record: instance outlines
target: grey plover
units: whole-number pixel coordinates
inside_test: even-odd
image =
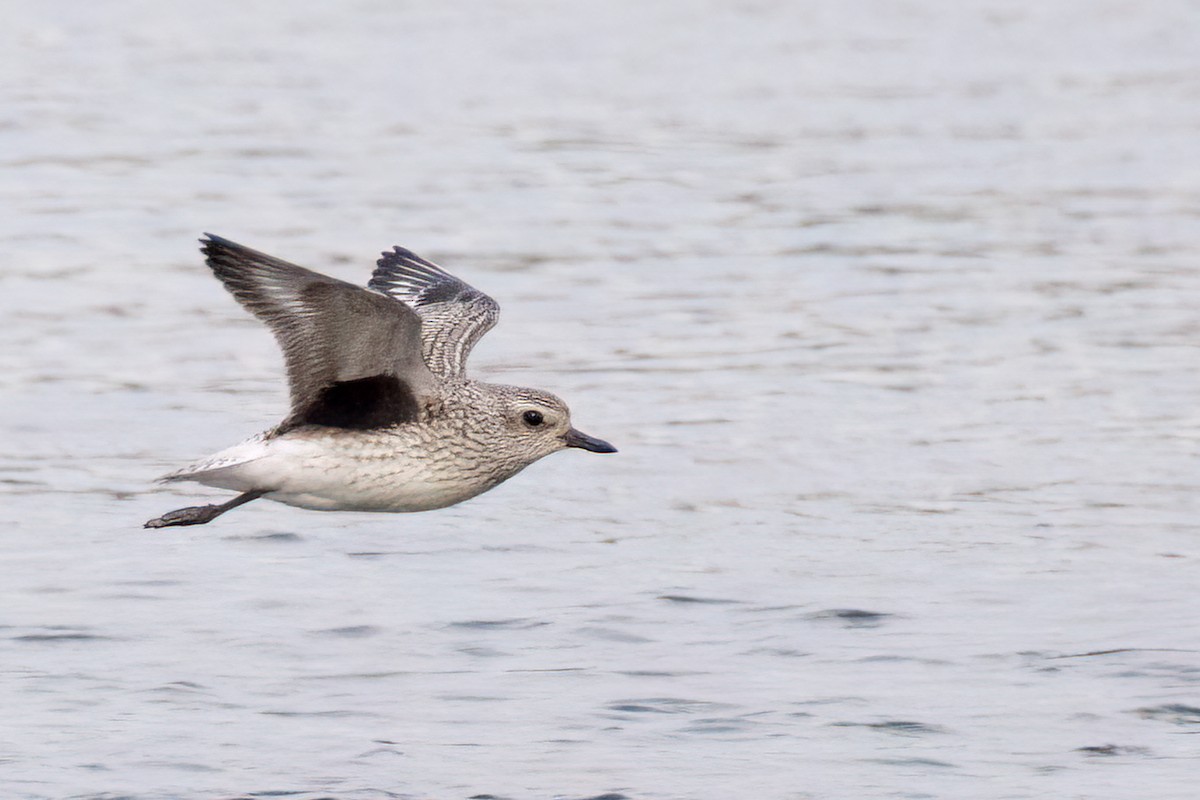
[[[540,390],[485,383],[466,378],[465,363],[472,347],[496,322],[499,309],[494,300],[408,250],[398,247],[382,255],[366,288],[317,273],[207,233],[201,247],[210,268],[237,300],[272,330],[283,352],[290,387],[291,413],[276,427],[161,478],[165,481],[187,480],[240,493],[224,504],[181,508],[144,523],[150,528],[207,523],[227,511],[259,497],[307,509],[394,512],[414,512],[449,506],[487,491],[543,457],[567,447],[612,454],[614,446],[572,428],[567,407],[558,397]]]

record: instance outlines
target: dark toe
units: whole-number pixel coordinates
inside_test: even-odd
[[[153,529],[166,527],[202,524],[206,523],[214,517],[214,506],[198,506],[179,509],[167,513],[160,517],[147,521],[143,527]]]

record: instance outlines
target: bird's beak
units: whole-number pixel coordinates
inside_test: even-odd
[[[597,453],[616,453],[617,449],[607,442],[587,435],[571,427],[563,436],[567,446],[586,450]]]

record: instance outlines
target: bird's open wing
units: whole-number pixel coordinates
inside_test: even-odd
[[[291,412],[281,428],[312,424],[361,429],[383,427],[416,419],[421,406],[435,393],[435,380],[422,358],[420,317],[406,306],[367,289],[296,266],[211,234],[205,234],[201,247],[211,269],[238,301],[272,330],[284,354],[291,392]]]
[[[392,251],[383,253],[368,286],[400,301],[418,314],[422,321],[422,342],[425,361],[434,373],[443,377],[463,377],[468,354],[478,339],[496,324],[500,308],[493,299],[446,272],[436,265],[401,247],[395,247]]]

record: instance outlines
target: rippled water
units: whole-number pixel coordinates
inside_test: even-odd
[[[1200,442],[1200,34],[1193,2],[808,2],[607,4],[155,3],[129,1],[11,8],[0,45],[0,193],[3,436],[0,447],[0,780],[4,797],[675,798],[1193,797],[1200,744],[1198,449]],[[580,428],[618,444],[620,456],[556,455],[474,502],[424,515],[319,514],[258,502],[203,528],[148,533],[142,520],[219,492],[153,485],[152,477],[276,422],[286,404],[278,355],[270,338],[203,268],[194,239],[205,229],[355,281],[365,279],[377,251],[400,243],[442,262],[501,301],[505,318],[475,352],[477,375],[552,389],[569,400]]]

